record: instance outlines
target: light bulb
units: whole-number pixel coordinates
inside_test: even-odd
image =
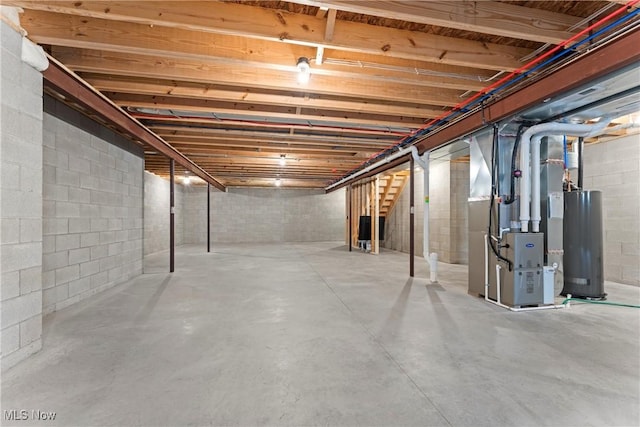
[[[286,159],[284,155],[282,155],[279,160],[279,165],[281,166],[285,166],[286,164]]]
[[[281,181],[278,177],[275,181],[275,185],[278,187],[281,186]]]
[[[185,176],[183,180],[183,184],[186,185],[190,185],[191,180],[190,176]]]
[[[309,82],[310,74],[310,66],[308,58],[304,57],[299,57],[297,63],[298,74],[297,79],[299,84],[306,84]]]

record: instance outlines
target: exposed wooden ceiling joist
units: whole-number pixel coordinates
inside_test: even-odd
[[[212,7],[210,2],[185,1],[177,2],[163,1],[137,2],[135,8],[128,2],[112,2],[88,1],[78,2],[56,1],[8,1],[7,3],[33,10],[40,10],[150,25],[168,27],[269,40],[315,47],[319,46],[344,50],[438,63],[490,69],[498,71],[518,69],[519,59],[531,53],[529,49],[490,43],[486,43],[409,31],[344,21],[336,21],[332,41],[324,40],[326,20],[312,16],[294,14],[276,10],[237,4],[219,3]]]
[[[277,132],[267,132],[263,131],[259,133],[252,132],[248,130],[233,130],[222,128],[217,128],[191,127],[182,125],[162,123],[151,123],[147,126],[160,135],[171,135],[200,136],[206,138],[223,138],[230,141],[237,140],[250,140],[260,142],[300,143],[313,145],[318,144],[332,145],[349,144],[355,147],[363,145],[367,145],[384,147],[397,141],[397,137],[393,135],[367,135],[363,136],[345,135],[339,135],[327,133],[320,134],[302,133],[292,134]]]
[[[285,186],[324,187],[360,162],[397,143],[411,131],[481,91],[519,66],[545,43],[556,43],[576,32],[579,22],[615,7],[604,1],[585,2],[413,1],[298,0],[298,4],[285,2],[224,0],[182,1],[69,1],[2,1],[26,9],[21,20],[30,37],[118,105],[128,108],[141,122],[174,148],[185,153],[205,171],[228,185],[271,185],[279,173]],[[146,154],[147,170],[166,176],[168,162],[150,148]],[[307,85],[297,83],[297,58],[308,57],[312,75]],[[282,171],[275,160],[283,154],[305,160]]]
[[[232,66],[237,65],[250,66],[257,71],[261,68],[292,73],[298,72],[295,67],[297,58],[314,55],[312,48],[255,39],[248,40],[233,36],[220,35],[170,28],[120,22],[38,11],[26,11],[22,24],[27,28],[32,39],[38,43],[77,48],[184,59],[192,61],[215,62]],[[354,78],[382,82],[391,82],[460,90],[481,90],[484,86],[481,81],[461,78],[431,76],[399,71],[383,67],[375,68],[337,66],[325,63],[322,67],[314,67],[312,74],[345,78]],[[438,67],[431,67],[436,74]]]
[[[443,27],[455,27],[463,30],[546,43],[557,44],[572,36],[568,29],[578,25],[581,19],[564,14],[540,10],[533,11],[529,8],[492,1],[454,1],[456,2],[407,0],[401,1],[376,0],[370,1],[346,0],[300,0],[299,3],[351,12]]]
[[[167,111],[163,114],[171,114],[166,110],[170,110],[177,116],[181,113],[187,116],[190,112],[197,113],[205,113],[210,114],[214,117],[224,115],[235,117],[244,120],[254,120],[259,122],[276,118],[284,120],[291,120],[291,123],[298,124],[301,120],[315,123],[328,124],[337,123],[343,126],[348,126],[352,124],[365,125],[380,127],[403,127],[417,129],[423,124],[423,120],[409,117],[393,117],[377,115],[362,115],[358,113],[344,114],[339,117],[323,114],[296,114],[296,110],[286,112],[260,109],[258,105],[250,105],[245,108],[239,108],[233,105],[217,103],[204,100],[195,100],[183,98],[141,95],[125,95],[106,92],[114,102],[122,107],[128,107],[151,110],[156,109]]]
[[[333,79],[326,76],[314,76],[307,86],[302,87],[297,83],[295,72],[288,73],[268,70],[256,70],[250,66],[234,66],[212,62],[206,63],[195,61],[119,53],[57,47],[52,50],[53,55],[75,71],[117,75],[126,75],[138,77],[172,79],[200,83],[235,85],[257,88],[296,91],[326,95],[339,95],[370,99],[379,99],[420,104],[453,106],[458,102],[452,101],[462,93],[444,89],[436,91],[432,88],[411,86],[394,83],[380,85],[355,78]]]
[[[166,80],[137,78],[118,76],[107,76],[96,74],[85,75],[86,80],[99,90],[106,92],[151,95],[161,95],[243,103],[277,105],[338,111],[354,112],[428,118],[436,117],[442,113],[442,109],[429,108],[421,105],[397,103],[384,103],[373,100],[350,100],[346,98],[322,98],[318,95],[312,96],[306,96],[302,94],[289,94],[267,93],[253,89],[233,88],[220,88],[216,86],[202,83],[182,82]]]

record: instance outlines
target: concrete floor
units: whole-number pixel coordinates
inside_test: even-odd
[[[178,249],[175,274],[166,274],[167,254],[149,257],[145,275],[45,318],[43,351],[2,375],[2,409],[56,411],[56,420],[42,425],[400,425],[507,426],[640,425],[640,309],[574,304],[571,309],[512,313],[466,294],[466,267],[441,264],[440,286],[407,277],[407,255],[390,251],[376,256],[347,251],[338,243],[265,245],[217,245],[211,255],[196,245]],[[610,300],[638,304],[640,288],[607,283]],[[426,267],[418,261],[417,276],[426,278]]]

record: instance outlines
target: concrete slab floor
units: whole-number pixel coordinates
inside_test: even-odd
[[[408,255],[388,251],[376,257],[355,251],[349,254],[340,243],[256,245],[252,244],[216,245],[209,255],[202,246],[183,246],[177,250],[175,274],[166,273],[168,258],[166,252],[147,258],[146,271],[162,271],[144,275],[45,318],[42,351],[2,375],[2,409],[56,411],[55,421],[21,421],[14,425],[369,425],[535,426],[544,425],[640,425],[640,309],[575,303],[570,309],[513,313],[466,294],[466,266],[440,264],[440,285],[427,284],[427,265],[416,260],[417,279],[408,279]],[[610,300],[638,304],[640,288],[607,283]]]

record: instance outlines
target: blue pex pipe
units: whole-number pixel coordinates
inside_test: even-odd
[[[555,55],[498,87],[494,89],[460,109],[452,110],[449,114],[430,126],[402,139],[399,143],[370,159],[361,166],[365,167],[393,153],[396,150],[412,143],[421,137],[438,127],[446,123],[453,118],[468,111],[472,108],[488,99],[496,93],[501,91],[527,77],[532,73],[566,55],[574,51],[580,46],[603,34],[605,32],[620,24],[633,18],[640,14],[640,8],[636,8],[625,15],[582,40],[560,51]],[[356,172],[360,167],[347,173],[349,175]],[[567,164],[566,147],[565,149],[565,169]]]

